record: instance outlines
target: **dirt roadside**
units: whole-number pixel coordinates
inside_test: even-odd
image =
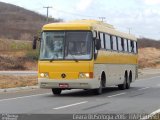
[[[33,76],[25,76],[11,75],[0,75],[0,89],[14,88],[19,87],[34,86],[36,86],[38,83],[37,76],[31,75]]]

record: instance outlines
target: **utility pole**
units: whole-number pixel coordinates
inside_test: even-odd
[[[49,9],[53,7],[47,6],[42,8],[48,9],[47,10],[47,17],[46,21],[48,24],[49,18]]]
[[[107,17],[105,17],[99,17],[99,18],[103,23],[106,18]]]
[[[130,35],[131,33],[132,28],[128,28],[128,31]]]

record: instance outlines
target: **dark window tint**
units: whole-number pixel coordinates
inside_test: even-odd
[[[113,38],[114,37],[110,36],[111,44],[111,50],[113,50]]]
[[[124,51],[124,39],[122,37],[121,40],[122,51]]]
[[[137,53],[137,42],[134,41],[134,53]]]
[[[134,44],[134,41],[131,41],[131,52],[134,52],[134,46],[135,48]]]
[[[102,33],[100,33],[101,46],[101,48],[105,48],[104,41],[104,34]]]

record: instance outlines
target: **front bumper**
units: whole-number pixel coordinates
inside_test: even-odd
[[[60,88],[59,85],[60,84],[66,84],[66,82],[69,86],[69,87],[65,89],[94,89],[99,87],[100,83],[100,81],[95,79],[86,79],[70,80],[56,80],[44,78],[39,78],[38,81],[40,88],[50,89],[53,88]]]

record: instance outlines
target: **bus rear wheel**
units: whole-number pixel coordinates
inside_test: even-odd
[[[125,90],[126,88],[130,86],[130,84],[127,73],[124,75],[124,80],[123,84],[118,85],[118,88],[121,90]]]
[[[55,95],[60,95],[62,91],[62,89],[56,88],[52,88],[52,93]]]
[[[121,90],[125,90],[126,88],[126,81],[122,84],[118,85],[118,88]]]
[[[132,72],[130,72],[130,74],[127,80],[126,87],[128,89],[130,89],[130,85],[132,80]]]
[[[129,79],[127,79],[126,85],[126,89],[130,89],[130,85],[131,83]]]

